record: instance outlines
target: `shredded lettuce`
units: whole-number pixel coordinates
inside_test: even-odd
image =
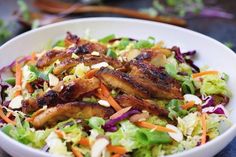
[[[230,96],[231,94],[227,86],[227,85],[226,81],[222,79],[217,75],[207,75],[203,77],[203,81],[201,86],[200,89],[201,94],[205,94],[209,95],[214,94],[221,94],[225,95]]]
[[[143,147],[134,151],[132,154],[132,157],[152,157],[152,153],[150,149],[150,145],[149,147]]]
[[[93,129],[99,130],[98,131],[98,132],[104,133],[104,129],[103,131],[102,127],[105,123],[105,120],[103,118],[97,117],[91,117],[88,122],[88,125]]]
[[[74,69],[74,75],[76,75],[76,76],[81,78],[82,77],[86,74],[85,73],[89,71],[90,70],[89,66],[85,66],[84,63],[81,63],[77,65]]]
[[[182,118],[178,117],[177,119],[178,123],[178,125],[177,125],[180,130],[182,131],[183,135],[187,136],[191,136],[195,128],[198,124],[200,122],[199,120],[199,116],[198,118],[197,112],[193,113],[190,113],[184,117]]]
[[[111,133],[107,133],[107,135],[111,140],[111,144],[114,145],[121,145],[123,146],[129,151],[150,145],[154,144],[169,143],[172,141],[168,134],[163,132],[154,131],[136,127],[136,126],[127,120],[120,123],[121,127],[118,130],[118,131]]]
[[[65,157],[73,157],[72,152],[69,152],[67,149],[66,142],[64,142],[54,133],[56,132],[51,132],[49,136],[47,137],[46,142],[49,147],[49,153],[51,153],[51,154],[60,156]]]
[[[182,84],[182,89],[184,94],[194,94],[195,92],[195,88],[193,83],[192,80],[188,80],[186,79]]]
[[[2,128],[1,129],[3,132],[12,138],[24,144],[37,148],[42,148],[45,144],[45,140],[50,133],[51,131],[50,129],[42,130],[35,131],[34,129],[30,128],[30,126],[28,122],[24,121],[21,125],[20,121],[16,126],[11,125],[13,124],[8,124],[6,125]]]
[[[187,111],[182,109],[181,106],[183,103],[181,100],[175,99],[173,99],[168,103],[167,108],[169,112],[169,113],[168,117],[173,120],[174,119],[178,117],[182,117],[188,114],[188,113]]]
[[[56,127],[57,128],[63,131],[63,132],[67,135],[64,137],[67,142],[73,142],[74,144],[78,142],[80,140],[82,133],[82,129],[77,123],[74,119],[69,119],[69,120],[58,123]]]
[[[107,135],[111,140],[111,144],[114,145],[121,145],[125,147],[128,151],[133,151],[131,150],[136,149],[140,147],[140,145],[136,140],[135,134],[136,134],[139,129],[139,128],[135,126],[135,125],[130,122],[126,120],[126,121],[121,122],[120,125],[121,125],[118,131],[111,133],[107,133]]]

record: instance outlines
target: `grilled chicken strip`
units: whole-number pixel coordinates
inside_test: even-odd
[[[96,56],[89,54],[85,54],[87,55],[78,56],[80,57],[76,59],[72,58],[68,58],[63,61],[58,65],[54,68],[53,72],[56,76],[57,75],[75,66],[80,63],[84,63],[87,66],[91,66],[91,65],[103,62],[107,62],[110,65],[115,68],[119,68],[122,67],[122,63],[119,61],[110,57],[103,55]]]
[[[134,81],[134,78],[130,76],[126,73],[120,71],[112,70],[111,69],[102,67],[95,75],[97,77],[102,80],[105,84],[114,88],[118,88],[124,92],[128,94],[143,98],[149,98],[149,94],[147,90],[148,89],[142,88],[144,87]]]
[[[166,64],[166,55],[158,51],[148,50],[144,50],[146,51],[141,51],[143,52],[136,57],[135,56],[135,60],[140,61],[147,63],[153,64],[154,65],[158,67],[163,66]]]
[[[37,99],[37,104],[40,106],[49,105],[47,106],[52,106],[62,102],[70,102],[75,100],[81,96],[81,95],[92,91],[100,87],[100,82],[97,78],[85,79],[77,78],[77,79],[71,82],[66,85],[58,85],[61,87],[54,87],[54,89],[57,89],[57,90],[53,90],[53,89],[49,91],[42,96]],[[58,89],[59,89],[61,90],[58,91]]]
[[[129,74],[118,71],[113,70],[106,68],[101,68],[96,74],[97,77],[102,80],[105,84],[114,88],[118,88],[122,90],[124,93],[147,99],[150,98],[160,98],[165,99],[182,98],[182,94],[180,90],[180,84],[166,73],[163,71],[153,66],[141,63],[137,65],[135,64],[137,63],[131,63],[131,66],[132,70]]]
[[[60,59],[66,58],[72,55],[68,53],[67,54],[66,50],[58,50],[52,49],[54,50],[50,50],[41,56],[37,61],[36,66],[39,68],[47,67],[48,66],[57,60],[62,60]]]
[[[80,38],[77,35],[73,34],[69,33],[71,32],[67,32],[67,35],[65,41],[66,45],[68,46],[72,44],[74,44],[81,48],[82,51],[80,52],[86,53],[90,53],[94,51],[96,51],[100,53],[101,54],[105,54],[107,50],[106,46],[99,43],[89,41],[89,40],[84,39]]]
[[[114,111],[110,106],[109,108],[101,106],[102,105],[92,103],[78,102],[69,102],[71,103],[62,104],[58,104],[57,106],[46,109],[46,110],[35,117],[32,121],[32,125],[36,128],[42,128],[48,126],[53,126],[58,123],[57,122],[65,120],[69,118],[73,118],[77,119],[78,118],[87,119],[91,117],[96,116],[101,117],[105,119],[109,118],[113,113],[114,115]]]
[[[141,62],[136,61],[132,61],[130,65],[131,69],[130,76],[132,76],[135,82],[137,82],[146,89],[148,90],[152,97],[160,98],[165,99],[175,99],[173,98],[181,99],[182,97],[181,87],[179,82],[173,78],[168,75],[164,70],[156,67],[154,65],[148,64]]]
[[[134,96],[123,94],[125,95],[118,96],[117,100],[119,104],[123,107],[127,107],[131,106],[140,110],[145,110],[155,115],[162,116],[168,116],[168,111],[166,109],[159,106],[153,102],[149,100],[146,100],[140,99]]]
[[[66,58],[71,57],[72,53],[74,53],[78,55],[82,55],[90,53],[94,51],[101,53],[99,54],[104,54],[107,50],[108,49],[104,46],[98,43],[94,43],[89,41],[83,40],[78,40],[81,41],[77,44],[65,50],[60,50],[54,49],[47,52],[39,58],[36,64],[36,65],[38,68],[42,68],[48,66],[57,60],[63,60]]]

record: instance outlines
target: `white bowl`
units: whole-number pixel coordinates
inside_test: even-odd
[[[110,34],[115,34],[118,36],[125,36],[138,39],[145,39],[150,36],[152,36],[159,40],[165,41],[166,45],[170,47],[175,45],[180,46],[182,50],[197,50],[198,54],[197,61],[196,63],[201,66],[208,65],[213,69],[225,72],[230,75],[229,86],[234,96],[236,94],[236,87],[233,83],[236,79],[236,74],[235,70],[236,64],[236,54],[228,48],[219,42],[213,39],[201,34],[185,29],[169,25],[153,22],[123,18],[87,18],[68,21],[46,26],[35,30],[30,31],[16,37],[0,47],[0,67],[8,64],[19,56],[26,55],[33,51],[42,50],[48,43],[50,41],[64,38],[67,31],[70,31],[80,36],[85,36],[85,31],[89,29],[91,37],[96,38],[100,38]],[[227,107],[232,110],[229,118],[233,124],[230,128],[217,138],[203,145],[187,151],[172,155],[172,157],[205,157],[214,155],[225,147],[236,135],[236,112],[235,108],[236,101],[235,97],[233,97]],[[15,157],[49,157],[53,155],[34,149],[17,142],[0,131],[0,146],[11,155]]]

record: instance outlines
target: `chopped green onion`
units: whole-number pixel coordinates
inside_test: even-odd
[[[111,40],[115,38],[115,35],[113,34],[109,35],[104,37],[105,38],[99,39],[100,44],[101,43],[104,43],[105,44],[109,42]]]
[[[109,49],[108,48],[107,53],[106,55],[112,57],[113,58],[117,58],[117,54],[111,49]]]
[[[138,49],[146,48],[150,48],[154,46],[155,40],[155,38],[154,37],[150,37],[146,40],[139,40],[139,41],[135,43],[134,47]]]
[[[52,46],[55,47],[65,47],[65,43],[64,40],[59,40]]]
[[[7,82],[9,84],[14,86],[15,85],[15,81],[16,81],[15,77],[10,77],[6,79],[5,82]]]
[[[129,45],[130,41],[128,38],[122,38],[120,41],[118,46],[117,47],[118,50],[123,50]]]
[[[155,131],[151,131],[147,129],[139,129],[137,132],[136,136],[136,140],[144,145],[161,144],[166,144],[171,142],[172,141],[170,137],[167,133],[163,132]]]

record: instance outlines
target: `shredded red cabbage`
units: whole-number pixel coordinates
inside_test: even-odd
[[[220,104],[215,107],[207,107],[202,110],[202,112],[204,112],[210,114],[216,114],[225,115],[227,118],[229,115],[229,113],[228,112],[222,104]]]
[[[194,72],[200,72],[200,68],[196,65],[194,63],[191,59],[185,59],[186,63],[190,66],[191,66]]]
[[[183,57],[190,56],[194,56],[196,54],[196,50],[191,50],[193,51],[190,51],[183,53],[182,54]]]
[[[185,60],[181,52],[179,47],[175,46],[171,48],[171,51],[174,51],[175,55],[175,57],[180,63],[184,63],[185,61]]]
[[[108,41],[110,43],[114,43],[115,41],[119,41],[123,39],[121,38],[115,38]],[[128,37],[129,41],[139,41],[137,39],[129,38]]]
[[[214,100],[212,96],[208,96],[204,98],[203,97],[203,101],[205,101],[201,106],[203,107],[201,108],[211,107],[209,106],[214,106]]]
[[[103,127],[104,130],[109,132],[113,132],[117,131],[117,126],[116,128],[117,123],[118,123],[123,120],[128,118],[133,115],[136,114],[140,113],[140,111],[136,109],[133,109],[129,110],[129,111],[114,119],[111,119],[107,121]]]
[[[5,95],[4,97],[4,91],[9,87],[11,87],[11,85],[3,81],[1,77],[1,73],[0,76],[0,104],[2,104],[3,106],[4,100]]]
[[[175,58],[181,63],[186,63],[190,66],[192,67],[193,72],[200,72],[200,71],[199,67],[194,64],[193,61],[193,60],[186,58],[189,57],[193,57],[196,53],[196,51],[195,50],[186,52],[185,53],[181,53],[180,48],[176,46],[175,46],[171,48],[172,52],[173,50],[175,54]]]

